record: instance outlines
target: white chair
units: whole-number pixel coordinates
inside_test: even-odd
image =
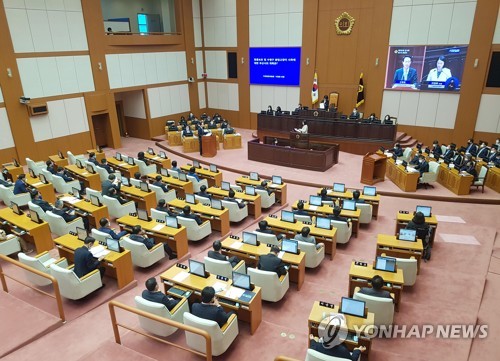
[[[228,209],[229,213],[229,218],[230,222],[239,222],[246,218],[248,215],[248,205],[244,205],[246,206],[242,208],[239,208],[239,205],[235,202],[231,201],[221,200],[221,203],[224,208]]]
[[[337,243],[343,244],[348,243],[350,239],[352,234],[352,223],[348,224],[347,222],[337,221],[333,221],[332,219],[331,224],[334,228],[336,228]]]
[[[211,204],[211,200],[209,198],[197,195],[195,195],[195,199],[200,203],[205,205],[206,204],[210,205]]]
[[[128,202],[122,205],[117,199],[107,196],[102,196],[102,203],[107,206],[110,216],[114,218],[119,218],[130,214],[131,213],[135,213],[137,212],[135,204],[133,201]]]
[[[256,189],[255,188],[256,194],[257,194],[261,196],[261,208],[266,209],[272,207],[275,203],[275,192],[273,192],[269,195],[267,191],[268,190]]]
[[[131,178],[129,180],[131,186],[136,187],[140,187],[140,183],[143,182],[139,179]]]
[[[171,169],[168,169],[167,172],[171,177],[178,179],[179,177],[179,172]]]
[[[160,211],[153,208],[150,208],[151,218],[154,220],[158,220],[165,221],[168,214],[167,212]]]
[[[41,161],[36,162],[32,160],[29,158],[25,158],[26,160],[27,165],[28,169],[31,169],[34,173],[34,174],[38,176],[42,171],[42,169],[46,169],[46,165],[45,162]]]
[[[74,273],[72,269],[63,268],[56,262],[50,265],[50,269],[51,275],[57,279],[61,295],[66,298],[76,300],[83,298],[94,291],[102,287],[102,283],[99,270],[95,270],[80,278]]]
[[[243,192],[243,190],[241,186],[237,185],[230,184],[230,188],[234,190],[236,192],[241,192],[239,193]]]
[[[308,349],[307,352],[305,361],[345,361],[348,359],[336,357],[324,354],[318,351],[310,349]],[[357,359],[360,360],[361,356]]]
[[[133,264],[139,267],[145,268],[149,267],[164,258],[165,254],[164,250],[163,243],[159,243],[150,249],[147,248],[145,244],[133,240],[126,236],[120,240],[120,244],[123,248],[131,251],[132,259]]]
[[[424,184],[425,188],[426,188],[432,183],[437,181],[438,174],[439,168],[439,163],[437,162],[430,162],[429,165],[429,172],[424,172],[420,178],[419,179],[419,183]]]
[[[50,211],[46,212],[48,218],[47,221],[49,225],[51,232],[57,234],[55,235],[62,236],[68,234],[70,231],[75,233],[77,232],[76,228],[84,228],[84,224],[82,219],[83,218],[79,217],[68,223],[64,219],[62,216],[57,215]]]
[[[295,214],[294,217],[297,221],[306,222],[312,222],[311,216],[307,215],[299,215]]]
[[[233,314],[222,328],[214,321],[200,318],[188,312],[183,313],[184,324],[207,331],[211,335],[212,355],[214,356],[218,356],[224,353],[228,349],[239,333],[237,317]],[[186,338],[186,342],[189,347],[197,351],[204,353],[206,352],[206,340],[201,336],[187,331],[185,332]]]
[[[109,174],[107,170],[106,169],[99,166],[95,166],[95,169],[100,178],[101,183],[107,180],[109,176]]]
[[[411,147],[406,147],[403,153],[403,156],[396,158],[399,160],[403,160],[407,162],[409,162],[411,157],[412,149]]]
[[[315,244],[307,242],[298,241],[299,249],[305,253],[305,266],[308,268],[316,268],[321,262],[325,256],[325,247],[323,246],[317,249]]]
[[[15,195],[13,192],[13,187],[5,187],[4,185],[0,185],[0,196],[6,206],[10,206],[12,202],[13,202],[20,206],[24,206],[28,204],[28,203],[31,199],[31,197],[29,193],[22,193]]]
[[[417,260],[413,257],[409,258],[396,258],[397,269],[402,269],[404,278],[404,286],[412,286],[415,284],[417,277],[417,273],[418,269],[417,264]]]
[[[372,205],[368,203],[356,203],[356,207],[360,210],[359,224],[368,224],[371,222],[372,218]]]
[[[8,235],[8,239],[4,241],[0,241],[0,254],[2,254],[7,256],[21,251],[21,247],[20,244],[19,239],[17,236],[13,235]]]
[[[445,145],[441,145],[441,151],[443,155],[446,153],[447,147]]]
[[[488,170],[488,168],[482,165],[480,171],[478,175],[478,180],[473,182],[471,186],[475,186],[477,190],[480,186],[482,189],[482,193],[484,193],[484,187],[487,174]]]
[[[232,273],[233,271],[246,274],[245,262],[242,260],[233,268],[229,261],[224,261],[215,259],[205,256],[204,261],[206,269],[209,273],[218,275],[226,277],[232,280]]]
[[[53,175],[51,172],[46,169],[42,169],[41,171],[42,173],[45,177],[47,181],[52,183]]]
[[[91,231],[91,236],[100,243],[106,243],[107,238],[110,238],[110,236],[108,233],[102,232],[94,228],[92,228]]]
[[[136,158],[134,158],[134,160],[135,164],[139,167],[139,171],[143,176],[146,175],[157,172],[157,168],[155,164],[145,165],[147,164],[143,161]]]
[[[210,221],[206,221],[199,225],[197,223],[194,219],[186,218],[178,215],[177,219],[179,224],[186,227],[187,233],[187,237],[189,241],[198,241],[206,237],[212,233]]]
[[[135,304],[138,309],[176,322],[183,323],[183,315],[185,312],[189,312],[189,305],[186,298],[182,298],[180,301],[170,312],[166,306],[160,303],[148,301],[139,296],[135,296]],[[172,334],[178,330],[178,328],[155,321],[145,317],[139,316],[139,322],[141,327],[150,333],[162,337],[166,337]]]
[[[393,324],[394,312],[394,303],[392,298],[388,298],[368,295],[355,291],[353,299],[364,301],[369,312],[374,313],[374,325],[377,326],[385,325],[388,326]]]
[[[85,163],[85,167],[90,166],[93,171],[93,173],[97,173],[96,166],[95,164],[87,160],[85,160],[84,165]]]
[[[275,234],[271,234],[260,232],[255,231],[254,233],[257,235],[257,239],[260,243],[265,244],[275,245],[279,247],[281,246],[281,242],[280,242]]]
[[[24,264],[33,268],[43,273],[50,274],[50,265],[56,262],[59,262],[59,266],[64,268],[68,268],[68,261],[64,258],[57,260],[51,257],[52,256],[46,251],[33,257],[27,255],[22,252],[18,254],[19,261]],[[48,285],[52,283],[49,279],[42,277],[31,272],[25,270],[25,275],[28,281],[36,285],[40,286],[44,286]]]
[[[86,188],[86,199],[90,200],[90,196],[92,195],[98,198],[101,204],[103,204],[103,199],[102,192],[100,191],[94,190],[90,188]]]
[[[289,288],[289,275],[288,271],[285,276],[279,277],[276,272],[272,272],[260,270],[255,268],[248,268],[247,272],[251,279],[251,282],[258,286],[262,289],[262,299],[267,301],[274,302],[280,301],[286,293]]]
[[[188,175],[187,176],[187,180],[192,182],[193,186],[193,192],[195,193],[199,192],[202,185],[206,185],[204,186],[208,189],[209,188],[207,179],[200,179],[198,182],[195,177]]]
[[[161,199],[164,199],[167,203],[177,198],[176,191],[175,189],[171,189],[166,192],[165,193],[161,187],[150,184],[149,186],[150,190],[154,191],[156,196],[156,200],[157,204]]]
[[[48,217],[41,207],[35,204],[30,201],[28,204],[29,209],[37,213],[40,219],[44,220],[44,221],[48,222]]]
[[[68,163],[68,164],[72,165],[76,164],[76,159],[78,159],[82,161],[82,162],[85,161],[85,157],[83,154],[79,155],[74,155],[71,151],[67,151]]]
[[[79,190],[81,190],[80,182],[78,180],[74,180],[69,182],[65,182],[63,178],[57,175],[53,175],[52,179],[52,183],[57,193],[68,193],[72,192],[73,188],[75,188]]]

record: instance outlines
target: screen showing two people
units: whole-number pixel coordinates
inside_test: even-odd
[[[460,91],[461,83],[468,46],[456,45],[458,46],[391,46],[389,50],[387,73],[386,74],[386,89],[413,90]]]

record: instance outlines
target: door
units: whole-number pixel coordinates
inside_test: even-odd
[[[96,145],[102,147],[106,147],[108,142],[108,138],[107,133],[109,121],[109,114],[104,114],[92,115],[92,120],[94,131],[95,138],[96,142]]]

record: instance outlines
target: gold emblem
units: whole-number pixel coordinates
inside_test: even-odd
[[[298,134],[296,134],[296,139],[299,139],[300,137],[300,135]]]
[[[318,111],[314,111],[313,116],[316,117],[320,114],[319,113]]]
[[[353,17],[346,12],[343,12],[339,17],[335,19],[335,25],[336,31],[338,35],[347,35],[351,34],[353,26],[354,26],[355,20]]]

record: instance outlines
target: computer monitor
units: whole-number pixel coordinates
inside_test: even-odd
[[[137,209],[137,213],[138,219],[145,221],[149,221],[149,218],[146,210],[144,209]]]
[[[86,168],[87,172],[88,172],[92,174],[96,173],[95,172],[93,166],[90,164],[86,164]]]
[[[33,169],[29,168],[28,169],[29,173],[32,179],[33,178],[37,178],[35,173],[34,173]]]
[[[397,161],[397,156],[398,155],[394,154],[393,153],[392,158],[394,161]]]
[[[135,165],[134,159],[132,157],[128,157],[127,163],[132,166]]]
[[[80,190],[76,188],[72,187],[72,190],[73,196],[79,199],[81,199],[80,194]]]
[[[382,271],[391,272],[396,272],[396,259],[394,258],[378,256],[377,255],[376,262],[374,269]]]
[[[17,159],[15,158],[13,158],[13,163],[14,167],[20,167],[20,165]]]
[[[173,228],[178,228],[178,222],[176,217],[168,216],[166,216],[166,226]]]
[[[189,273],[202,277],[206,277],[205,267],[204,263],[190,259],[188,260],[189,264]]]
[[[99,207],[101,206],[100,201],[98,197],[99,196],[93,195],[91,193],[90,197],[90,201],[92,205]]]
[[[246,274],[232,271],[232,285],[235,287],[241,288],[247,290],[251,290],[251,283],[250,276]]]
[[[184,173],[180,172],[179,175],[179,180],[183,181],[187,181],[187,175]]]
[[[64,157],[63,153],[59,150],[58,152],[58,156],[60,159],[64,159]]]
[[[82,161],[80,159],[76,159],[76,165],[79,169],[83,169],[84,167]]]
[[[112,238],[106,238],[106,246],[110,251],[119,252],[120,252],[120,245],[119,240],[116,240]]]
[[[356,300],[351,298],[343,297],[342,296],[340,308],[339,312],[344,314],[365,318],[366,316],[365,309],[366,305],[364,301]]]
[[[281,220],[287,222],[293,223],[295,222],[294,213],[290,211],[282,210],[281,213]]]
[[[222,205],[221,200],[213,198],[211,200],[211,207],[218,210],[222,210]]]
[[[297,254],[299,253],[298,242],[299,241],[287,239],[283,239],[282,242],[281,250],[288,253]]]
[[[18,215],[22,215],[23,214],[19,207],[17,203],[13,202],[11,202],[11,207],[14,213]]]
[[[368,186],[364,186],[363,191],[363,195],[370,196],[376,196],[376,187]]]
[[[149,186],[147,182],[140,182],[140,187],[141,191],[145,192],[149,192]]]
[[[256,194],[255,188],[256,187],[252,186],[247,185],[245,188],[245,193],[248,195],[255,196]]]
[[[331,221],[329,218],[321,217],[316,217],[316,222],[315,226],[318,228],[330,230],[331,228]]]
[[[418,205],[416,208],[416,212],[422,212],[425,218],[426,217],[431,217],[432,212],[431,214],[432,207],[428,206],[422,206]]]
[[[48,183],[44,174],[42,173],[41,173],[37,176],[39,176],[39,178],[42,183],[46,184]]]
[[[356,204],[355,200],[343,200],[343,204],[342,209],[346,210],[355,211],[356,211]]]
[[[123,186],[130,186],[130,183],[128,178],[121,176],[121,179],[120,177]]]
[[[210,171],[213,172],[218,172],[217,167],[216,165],[212,164],[210,164],[209,167]]]
[[[335,192],[344,193],[345,191],[345,184],[341,183],[334,183],[333,186],[333,191]]]
[[[321,196],[317,196],[311,195],[309,198],[309,204],[312,206],[321,206],[322,204],[322,200]]]
[[[406,167],[408,166],[408,162],[404,160],[402,162],[403,167],[407,168]]]
[[[147,152],[149,153],[147,154],[154,155],[155,155],[155,153],[153,149],[154,148],[148,147]]]
[[[257,234],[249,232],[244,231],[242,234],[243,243],[244,243],[256,246],[258,245],[257,236]]]
[[[83,228],[77,227],[76,228],[77,238],[82,241],[83,241],[87,238],[88,234],[87,230]]]
[[[272,183],[278,185],[282,185],[282,177],[280,176],[274,176],[273,174],[272,179]]]
[[[159,154],[159,155],[162,159],[166,159],[167,157],[165,152],[164,151],[160,151]]]
[[[404,229],[400,229],[399,234],[398,240],[404,241],[408,241],[415,242],[416,240],[416,230],[411,229],[407,229],[403,228]]]
[[[186,193],[185,195],[185,199],[186,203],[192,204],[196,204],[195,197],[193,194],[190,194]]]
[[[168,169],[165,168],[161,168],[160,170],[160,174],[163,176],[168,177]]]
[[[117,161],[122,161],[123,158],[122,157],[121,153],[117,152],[115,154],[115,159],[119,160]]]
[[[31,209],[29,209],[29,212],[31,220],[32,221],[38,224],[42,223],[42,221],[39,216],[37,212]]]
[[[195,168],[199,168],[201,167],[199,161],[195,160],[193,160],[193,165]]]
[[[230,184],[229,182],[222,181],[221,184],[221,189],[227,191],[229,191],[231,189]]]
[[[256,172],[250,172],[249,176],[250,180],[258,181],[259,179],[259,174]]]

